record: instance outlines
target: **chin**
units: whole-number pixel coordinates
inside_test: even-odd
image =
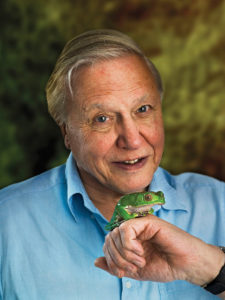
[[[122,187],[118,187],[118,192],[119,190],[121,194],[128,194],[137,192],[141,192],[145,190],[146,190],[146,189],[150,183],[150,180],[149,182],[145,184],[142,181],[142,184],[138,185],[137,184],[125,185]]]
[[[126,188],[132,190],[135,192],[139,192],[145,190],[147,186],[151,183],[152,177],[151,175],[150,177],[148,173],[148,176],[144,176],[144,174],[141,179],[133,180],[124,186],[128,187]]]

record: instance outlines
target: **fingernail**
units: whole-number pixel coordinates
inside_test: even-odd
[[[118,272],[117,276],[118,278],[122,278],[124,276],[124,272],[120,271],[122,272]]]
[[[99,261],[98,258],[94,261],[94,265],[97,266]]]

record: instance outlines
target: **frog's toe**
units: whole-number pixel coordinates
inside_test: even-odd
[[[154,213],[154,209],[152,207],[148,213],[149,214],[153,214]]]

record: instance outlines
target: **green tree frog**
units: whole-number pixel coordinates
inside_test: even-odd
[[[105,227],[106,230],[110,231],[117,227],[122,223],[127,220],[148,215],[153,213],[154,211],[152,207],[155,205],[161,205],[165,204],[165,200],[163,192],[159,191],[157,192],[147,191],[149,192],[134,193],[125,195],[121,197],[116,206],[111,219],[109,223]]]

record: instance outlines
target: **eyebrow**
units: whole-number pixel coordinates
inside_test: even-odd
[[[84,106],[83,109],[86,112],[88,112],[92,110],[97,108],[98,109],[105,110],[106,108],[105,104],[103,103],[94,103],[92,104],[88,107]],[[145,94],[145,95],[139,98],[137,98],[132,101],[135,105],[136,102],[138,104],[145,103],[147,97],[148,99],[149,95],[150,94]]]

